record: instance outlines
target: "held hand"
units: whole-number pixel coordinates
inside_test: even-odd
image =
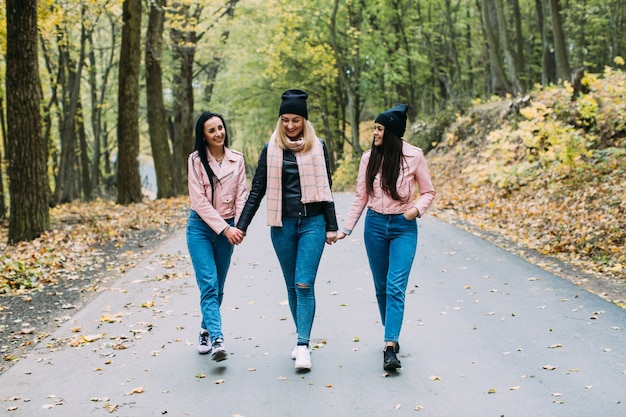
[[[346,234],[340,231],[337,234],[335,241],[337,241],[345,238],[346,236]]]
[[[225,234],[230,243],[234,245],[240,244],[243,240],[244,236],[244,234],[241,230],[236,228],[237,227],[230,227],[226,230]]]
[[[337,236],[337,231],[327,231],[326,234],[326,243],[330,245],[331,245],[334,243],[335,243]]]

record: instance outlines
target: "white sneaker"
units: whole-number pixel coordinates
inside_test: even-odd
[[[307,345],[298,345],[295,350],[295,369],[310,369],[312,365],[311,360],[310,353]]]
[[[201,331],[199,335],[198,350],[199,354],[206,354],[210,352],[211,350],[209,333],[205,331]]]

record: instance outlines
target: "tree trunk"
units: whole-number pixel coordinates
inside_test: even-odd
[[[7,149],[7,139],[6,124],[4,116],[5,112],[4,107],[4,98],[0,95],[0,132],[2,135],[2,149],[5,150]],[[0,220],[6,219],[7,215],[7,209],[5,201],[4,176],[1,167],[0,169]],[[4,165],[5,158],[5,154],[0,153],[0,164]]]
[[[445,0],[445,14],[447,29],[448,27],[451,56],[454,62],[454,74],[451,80],[458,90],[462,90],[458,93],[467,92],[467,88],[463,86],[464,82],[460,63],[457,45],[457,36],[455,28],[455,21],[453,20],[453,16],[451,4],[451,0]],[[456,98],[455,94],[455,106],[458,110],[462,107]]]
[[[60,123],[60,129],[61,151],[55,183],[54,200],[54,205],[70,202],[77,198],[79,190],[76,186],[78,175],[78,154],[76,124],[77,126],[77,110],[80,93],[81,75],[84,58],[84,42],[81,48],[81,53],[75,68],[69,52],[69,34],[65,31],[59,30],[58,42],[59,48],[59,76],[57,81],[62,91],[61,105],[62,115]]]
[[[487,42],[489,62],[490,63],[491,87],[492,93],[500,96],[504,96],[510,91],[510,87],[505,75],[500,59],[498,46],[494,32],[493,26],[495,25],[494,19],[491,15],[492,8],[488,0],[480,0],[481,2],[480,6],[482,17],[483,28]]]
[[[141,0],[124,0],[123,9],[123,20],[122,39],[119,64],[118,117],[117,138],[118,142],[117,199],[118,204],[127,204],[141,202],[142,198],[138,158],[139,154],[139,75],[141,56]]]
[[[151,147],[157,182],[157,198],[167,198],[175,195],[175,191],[173,179],[173,160],[169,145],[162,85],[162,58],[163,28],[166,0],[156,0],[151,4],[146,44],[145,64],[147,111],[148,123]]]
[[[174,75],[174,101],[172,139],[174,182],[177,194],[187,194],[187,157],[194,149],[194,99],[192,83],[193,79],[193,69],[197,39],[194,22],[198,21],[202,10],[202,6],[197,5],[193,12],[190,12],[190,5],[178,4],[174,6],[174,12],[183,26],[186,30],[175,28],[169,33],[173,44],[173,59],[179,63],[179,72]]]
[[[495,0],[497,20],[499,29],[500,46],[502,51],[503,51],[511,85],[513,95],[518,95],[523,93],[517,69],[519,68],[515,56],[511,50],[511,45],[508,27],[505,15],[504,5],[502,0]]]
[[[92,183],[90,179],[90,163],[89,159],[87,135],[85,130],[84,115],[82,106],[82,102],[79,101],[77,111],[77,125],[80,154],[80,163],[81,185],[82,194],[85,200],[90,201],[93,197]]]
[[[521,87],[525,92],[527,85],[527,76],[520,74],[524,74],[526,65],[525,63],[524,42],[521,20],[521,12],[519,2],[519,0],[512,0],[515,31],[516,49],[516,53],[517,73],[520,78]]]
[[[361,99],[358,92],[359,78],[359,72],[356,67],[350,65],[346,62],[337,38],[337,32],[336,21],[339,5],[339,1],[335,0],[331,17],[330,38],[331,45],[336,62],[340,83],[346,94],[348,115],[347,119],[351,127],[351,143],[354,155],[359,155],[364,151],[360,145],[360,135],[359,128]],[[357,56],[352,56],[351,59],[358,60],[358,53]],[[348,79],[347,73],[350,73],[350,79]]]
[[[101,162],[103,158],[103,150],[107,151],[106,141],[108,134],[104,125],[102,116],[107,98],[107,86],[109,77],[115,66],[115,47],[118,33],[116,24],[109,15],[111,31],[110,48],[103,48],[108,51],[108,55],[103,54],[99,55],[106,61],[100,64],[104,69],[99,78],[101,83],[98,85],[97,68],[99,67],[91,32],[89,33],[88,40],[90,48],[87,57],[90,66],[89,77],[91,109],[91,124],[93,135],[93,152],[91,160],[91,173],[90,177],[92,184],[91,186],[92,190],[98,190],[102,183]],[[110,172],[108,168],[109,162],[108,155],[105,163],[107,167],[106,172]]]
[[[549,0],[551,20],[554,38],[554,42],[557,68],[557,74],[558,80],[562,82],[566,81],[571,82],[571,71],[567,54],[567,48],[560,15],[560,6],[558,0]]]
[[[203,101],[207,103],[211,102],[216,78],[222,66],[223,58],[223,51],[225,48],[230,35],[230,26],[227,25],[227,29],[222,31],[218,38],[222,40],[222,47],[214,52],[210,61],[201,68],[201,70],[206,76],[206,83],[203,93]],[[236,6],[239,0],[226,0],[224,12],[220,14],[219,19],[226,18],[229,20],[233,19]]]
[[[35,239],[50,228],[50,221],[48,203],[47,166],[47,146],[43,139],[40,107],[42,96],[39,76],[37,30],[37,0],[6,0],[7,34],[6,77],[7,107],[12,110],[7,113],[7,126],[10,187],[11,209],[9,225],[8,244]]]

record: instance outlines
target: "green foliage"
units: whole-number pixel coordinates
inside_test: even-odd
[[[570,85],[534,90],[527,99],[502,99],[476,105],[457,118],[446,133],[446,138],[429,156],[429,164],[438,194],[437,206],[452,210],[477,227],[501,233],[525,246],[605,275],[624,276],[626,259],[625,217],[626,207],[623,180],[626,176],[626,130],[624,125],[626,86],[626,73],[607,69],[603,74],[587,74],[583,80],[584,90],[577,95]]]
[[[410,126],[408,130],[407,140],[414,145],[422,149],[425,154],[437,146],[438,143],[442,141],[445,136],[445,133],[452,123],[455,121],[456,115],[452,110],[444,110],[436,114],[424,121],[418,121]]]
[[[337,192],[348,191],[353,191],[355,188],[358,171],[360,162],[360,158],[355,158],[346,153],[346,158],[338,161],[338,167],[333,176],[333,191]]]
[[[617,138],[623,140],[626,106],[622,98],[626,93],[624,74],[606,71],[603,78],[588,74],[583,82],[589,92],[578,96],[574,102],[570,99],[574,93],[571,86],[535,91],[529,105],[519,110],[519,117],[486,134],[485,141],[486,146],[479,152],[476,163],[465,168],[464,172],[477,186],[486,182],[494,184],[500,188],[509,190],[519,188],[536,178],[539,172],[549,171],[558,178],[571,177],[588,170],[593,162],[593,150],[601,146],[615,146]],[[475,124],[470,118],[469,123]]]
[[[19,260],[13,260],[3,256],[0,260],[0,293],[11,293],[12,290],[21,289],[31,289],[37,287],[37,280],[41,275],[41,271]]]

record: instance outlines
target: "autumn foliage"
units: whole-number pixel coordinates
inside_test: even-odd
[[[111,201],[98,200],[86,203],[77,202],[60,205],[51,210],[51,230],[43,234],[36,240],[3,247],[0,256],[0,293],[19,293],[41,288],[47,284],[89,273],[102,268],[114,269],[122,273],[125,267],[124,256],[131,257],[138,247],[147,246],[165,237],[172,231],[184,227],[188,212],[188,197],[156,200],[122,206]],[[7,231],[5,226],[0,229],[0,240],[5,244]],[[131,249],[127,244],[130,240],[141,243]],[[123,256],[111,260],[110,253],[116,253]]]
[[[537,89],[524,98],[495,99],[486,103],[478,103],[464,114],[460,114],[443,139],[428,156],[438,195],[436,205],[436,214],[451,221],[459,220],[486,231],[498,233],[523,246],[568,262],[600,277],[626,279],[626,189],[626,74],[607,68],[603,75],[586,74],[582,81],[582,92],[574,91],[571,85]]]

